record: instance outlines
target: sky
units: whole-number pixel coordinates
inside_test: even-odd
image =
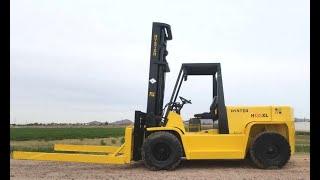
[[[168,42],[167,49],[169,53],[167,58],[171,71],[166,77],[165,103],[169,100],[181,63],[221,63],[226,105],[288,105],[293,107],[295,116],[301,118],[310,118],[310,2],[306,0],[267,0],[181,1],[164,0],[160,1],[145,0],[141,1],[105,0],[78,1],[64,0],[47,1],[39,0],[11,0],[10,11],[10,107],[10,123],[32,123],[36,122],[47,123],[53,122],[62,123],[70,123],[95,121],[110,122],[125,119],[134,120],[134,110],[146,111],[152,22],[163,22],[171,25],[173,40]],[[185,106],[181,113],[185,121],[194,114],[208,111],[212,100],[211,78],[190,77],[182,86],[181,95],[194,103]]]

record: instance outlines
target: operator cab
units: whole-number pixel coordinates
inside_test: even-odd
[[[207,112],[199,113],[193,115],[195,116],[189,120],[195,122],[200,122],[201,119],[211,119],[213,122],[218,121],[218,130],[219,134],[229,134],[228,126],[226,109],[224,99],[221,71],[220,63],[186,63],[182,64],[175,86],[169,103],[167,104],[168,106],[164,119],[164,123],[165,125],[169,111],[174,111],[180,114],[181,110],[185,104],[191,104],[191,100],[188,100],[178,95],[183,81],[187,81],[189,75],[190,76],[208,75],[212,76],[213,91],[212,102]],[[177,102],[177,96],[181,101],[181,103]]]

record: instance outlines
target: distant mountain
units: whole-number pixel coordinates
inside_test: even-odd
[[[310,122],[310,119],[302,118],[295,118],[295,122]]]
[[[133,121],[132,121],[128,119],[123,119],[125,120],[121,120],[110,123],[110,124],[117,125],[129,125],[133,124]]]
[[[104,124],[104,123],[97,121],[93,121],[86,124],[89,125],[100,125]]]

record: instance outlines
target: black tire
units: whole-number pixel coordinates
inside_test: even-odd
[[[255,137],[251,145],[249,153],[250,153],[250,158],[253,163],[259,168],[266,169],[272,169],[281,168],[288,162],[290,158],[291,152],[290,146],[287,140],[281,135],[277,133],[269,132],[262,132]]]
[[[176,136],[169,132],[161,131],[153,133],[147,137],[143,144],[142,149],[142,159],[144,162],[145,166],[151,170],[161,170],[163,169],[168,170],[172,170],[176,168],[181,162],[181,158],[183,150],[182,151],[182,146],[179,140]]]

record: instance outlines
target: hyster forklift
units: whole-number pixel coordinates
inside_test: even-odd
[[[58,144],[54,146],[54,151],[64,151],[64,153],[57,152],[53,153],[31,152],[13,151],[13,159],[46,160],[114,164],[124,164],[142,160],[147,168],[154,170],[171,170],[176,168],[182,160],[244,159],[249,158],[259,169],[282,168],[289,160],[295,149],[295,131],[293,113],[293,108],[286,106],[225,106],[221,69],[221,63],[188,63],[182,64],[169,102],[164,105],[165,74],[170,71],[166,57],[168,53],[166,46],[168,40],[172,40],[171,25],[154,22],[152,30],[151,50],[149,74],[147,112],[135,111],[134,126],[125,127],[125,142],[121,147],[107,146],[72,145]],[[212,87],[212,102],[208,108],[208,112],[199,113],[194,115],[193,120],[210,119],[219,125],[210,129],[193,132],[187,131],[181,115],[183,106],[191,103],[192,101],[178,95],[184,81],[188,80],[188,76],[212,76],[212,82],[208,82]]]

